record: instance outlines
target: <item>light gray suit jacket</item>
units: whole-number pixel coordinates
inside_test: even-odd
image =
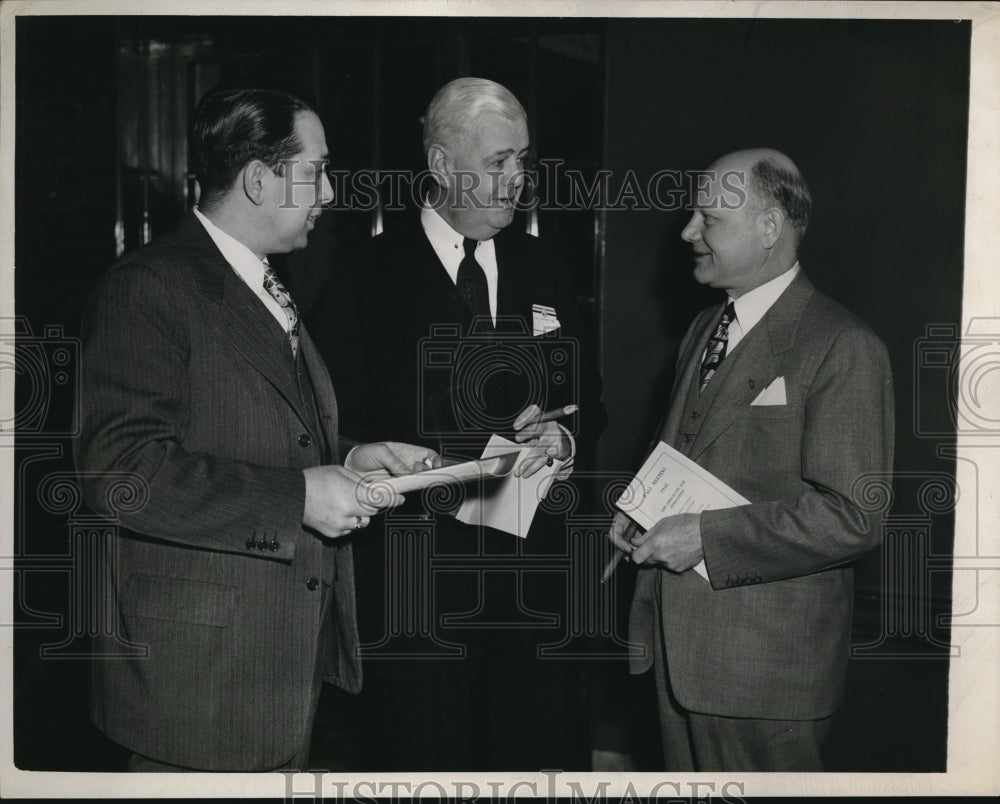
[[[299,361],[293,361],[284,331],[227,263],[197,219],[190,213],[171,234],[121,260],[105,275],[90,300],[84,317],[80,435],[74,451],[89,506],[103,512],[110,489],[101,472],[132,472],[142,481],[144,496],[133,513],[121,516],[126,528],[108,562],[115,592],[104,604],[115,613],[118,633],[97,635],[110,646],[121,639],[148,647],[148,657],[95,661],[92,703],[94,721],[113,739],[136,752],[169,763],[212,770],[272,769],[292,756],[306,738],[321,677],[355,692],[360,686],[351,548],[347,542],[325,540],[303,528],[304,468],[338,460],[337,409],[331,380],[307,332],[301,333]]]
[[[664,661],[676,700],[688,710],[721,716],[808,720],[831,715],[841,697],[851,630],[853,591],[851,561],[880,543],[881,517],[859,504],[865,482],[891,469],[894,421],[893,391],[887,352],[875,334],[852,314],[818,291],[801,273],[724,361],[702,395],[698,394],[699,369],[706,344],[721,315],[721,306],[703,311],[690,327],[681,346],[670,408],[659,436],[749,499],[752,505],[701,514],[701,531],[710,584],[690,570],[679,574],[656,568],[640,570],[630,623],[631,638],[647,646],[646,657],[633,663],[633,672],[643,672],[654,660]],[[750,404],[778,377],[785,378],[786,404]]]

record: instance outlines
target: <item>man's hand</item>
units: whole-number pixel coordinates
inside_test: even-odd
[[[360,445],[351,450],[345,463],[346,467],[354,472],[361,473],[384,470],[393,476],[407,475],[433,468],[440,468],[442,464],[441,457],[434,451],[427,448],[399,442],[378,442]]]
[[[637,564],[647,564],[661,566],[676,572],[682,572],[693,567],[703,559],[703,548],[700,530],[700,514],[682,514],[662,519],[646,532],[637,534],[631,540],[632,547],[631,560]]]
[[[365,494],[359,475],[343,466],[329,465],[305,469],[306,494],[303,524],[328,537],[340,537],[367,526],[371,516],[379,510],[368,502],[369,495]],[[403,497],[388,490],[380,501],[384,507],[396,506],[405,501]]]
[[[617,512],[615,516],[607,535],[608,540],[614,545],[616,549],[628,555],[634,550],[633,546],[630,542],[625,540],[625,533],[632,521],[628,516],[621,512]]]
[[[516,432],[514,440],[518,443],[531,443],[533,448],[529,454],[513,473],[518,477],[530,477],[545,465],[552,465],[554,460],[565,460],[570,456],[572,449],[570,439],[565,430],[554,421],[538,422],[542,412],[538,405],[532,404],[519,414],[512,425]]]

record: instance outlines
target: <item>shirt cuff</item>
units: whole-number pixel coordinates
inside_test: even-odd
[[[361,445],[357,444],[351,448],[347,454],[344,458],[343,462],[343,466],[347,469],[353,471],[358,472],[358,470],[354,469],[350,464],[351,457],[354,453]]]
[[[575,440],[568,430],[561,424],[557,423],[557,425],[563,432],[570,441],[571,449],[570,455],[562,462],[562,464],[553,475],[553,480],[565,480],[571,475],[574,467],[575,451]]]
[[[557,426],[561,429],[570,442],[570,455],[565,460],[566,463],[571,463],[575,457],[575,441],[571,433],[561,424],[557,422]]]

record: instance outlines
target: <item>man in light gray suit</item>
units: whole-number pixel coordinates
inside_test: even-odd
[[[820,748],[842,693],[851,631],[853,580],[850,562],[879,543],[881,522],[857,505],[859,484],[891,469],[894,413],[890,370],[885,346],[864,323],[814,288],[802,272],[796,255],[812,209],[808,189],[796,166],[782,153],[762,148],[726,155],[709,168],[710,182],[693,202],[694,212],[682,235],[694,250],[696,280],[727,292],[728,302],[701,312],[681,343],[669,412],[657,436],[749,499],[750,505],[663,518],[646,532],[625,540],[626,517],[618,515],[608,536],[640,566],[630,622],[631,638],[647,648],[632,672],[655,669],[666,770],[681,771],[822,771]],[[691,570],[704,559],[710,582]]]
[[[403,475],[420,463],[441,465],[435,452],[399,443],[347,445],[338,436],[336,399],[329,377],[290,297],[267,263],[266,255],[302,247],[332,191],[324,171],[328,155],[323,127],[315,111],[294,95],[257,89],[213,90],[198,104],[191,128],[191,153],[201,191],[200,203],[170,234],[120,260],[102,279],[84,312],[80,435],[74,451],[89,506],[105,511],[113,474],[130,473],[142,487],[138,509],[122,518],[124,531],[109,559],[113,598],[103,603],[116,617],[116,633],[96,636],[109,647],[122,640],[144,647],[146,656],[95,661],[91,716],[107,735],[131,751],[130,771],[244,771],[307,767],[310,731],[323,679],[355,693],[361,686],[351,547],[342,537],[364,527],[377,508],[365,498],[358,473],[381,468]]]

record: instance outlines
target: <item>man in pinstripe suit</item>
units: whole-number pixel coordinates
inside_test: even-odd
[[[312,719],[323,679],[355,693],[360,687],[351,544],[341,537],[365,526],[377,509],[360,493],[359,472],[380,468],[404,474],[423,461],[440,465],[435,452],[399,443],[354,445],[343,465],[338,465],[348,448],[338,436],[336,399],[328,374],[286,291],[266,263],[266,255],[301,248],[332,191],[324,172],[327,150],[323,128],[314,110],[293,95],[256,89],[210,91],[193,114],[191,151],[201,189],[200,207],[186,215],[174,231],[118,262],[103,278],[88,304],[83,323],[82,399],[75,456],[90,507],[105,511],[108,473],[132,473],[143,488],[144,506],[121,519],[125,529],[110,559],[116,632],[97,639],[142,646],[144,656],[95,662],[91,713],[99,728],[132,752],[129,769],[243,771],[306,767]]]

